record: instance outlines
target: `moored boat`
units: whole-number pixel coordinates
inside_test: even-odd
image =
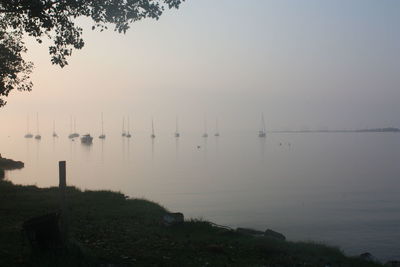
[[[37,123],[37,133],[34,138],[37,140],[41,140],[41,135],[39,133],[39,122],[38,113],[36,114],[37,116],[36,115]]]
[[[204,120],[204,132],[202,136],[203,138],[207,138],[208,137],[207,126],[207,120],[205,115]]]
[[[81,139],[81,143],[86,144],[92,144],[93,138],[90,134],[86,134],[82,136]]]
[[[27,133],[23,136],[26,138],[33,138],[33,134],[31,132],[30,134],[29,125],[29,114],[27,117]]]

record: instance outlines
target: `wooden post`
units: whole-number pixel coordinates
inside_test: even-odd
[[[66,161],[59,161],[59,181],[61,212],[61,234],[64,242],[67,240],[68,236],[68,216],[66,198]]]
[[[66,183],[66,161],[59,161],[59,188],[61,189],[62,193],[65,193]]]

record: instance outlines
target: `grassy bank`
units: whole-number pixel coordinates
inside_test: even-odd
[[[161,225],[161,219],[166,211],[161,205],[142,199],[128,199],[121,193],[105,191],[81,191],[75,188],[69,187],[67,196],[70,224],[70,243],[68,251],[53,255],[41,255],[33,254],[28,243],[21,230],[23,222],[29,218],[57,210],[59,206],[58,188],[40,189],[34,186],[18,186],[6,181],[0,181],[0,266],[17,266],[22,265],[45,266],[110,266],[151,266],[347,266],[381,266],[355,258],[346,257],[337,249],[318,244],[298,242],[289,242],[269,237],[256,237],[243,233],[214,226],[210,223],[202,221],[188,221],[182,224],[168,227]]]

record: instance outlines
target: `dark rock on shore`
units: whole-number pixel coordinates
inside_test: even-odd
[[[238,228],[237,227],[236,232],[239,233],[246,235],[258,236],[262,236],[265,234],[261,231],[260,231],[248,228]]]
[[[164,225],[168,226],[178,224],[180,224],[184,222],[184,216],[183,214],[178,212],[179,213],[167,213],[163,216],[162,221]]]
[[[389,261],[385,263],[385,266],[392,267],[400,267],[400,261]]]
[[[374,257],[371,253],[367,252],[360,254],[360,256],[359,257],[364,260],[369,261],[379,262],[378,261],[378,259]]]
[[[236,231],[238,233],[244,234],[246,235],[257,236],[261,237],[262,236],[277,239],[282,240],[286,240],[286,237],[282,234],[278,232],[268,229],[264,232],[261,231],[248,228],[237,228]]]
[[[264,236],[273,238],[281,240],[286,240],[286,237],[282,234],[278,232],[271,230],[272,229],[268,229],[264,232]]]
[[[10,159],[4,158],[1,157],[1,154],[0,156],[0,169],[7,170],[20,169],[24,167],[24,163],[20,161],[15,161]]]

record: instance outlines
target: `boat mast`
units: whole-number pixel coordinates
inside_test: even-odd
[[[101,114],[101,119],[102,131],[102,135],[104,135],[104,131],[103,122],[103,111]]]
[[[39,135],[39,124],[38,113],[38,111],[36,115],[38,116],[36,116],[37,122],[37,135]]]
[[[155,136],[154,131],[154,120],[152,116],[152,136]]]
[[[262,112],[262,132],[265,133],[266,133],[266,130],[264,116]]]
[[[29,115],[27,115],[27,135],[29,132]]]
[[[207,119],[205,114],[204,119],[204,134],[207,135]]]

